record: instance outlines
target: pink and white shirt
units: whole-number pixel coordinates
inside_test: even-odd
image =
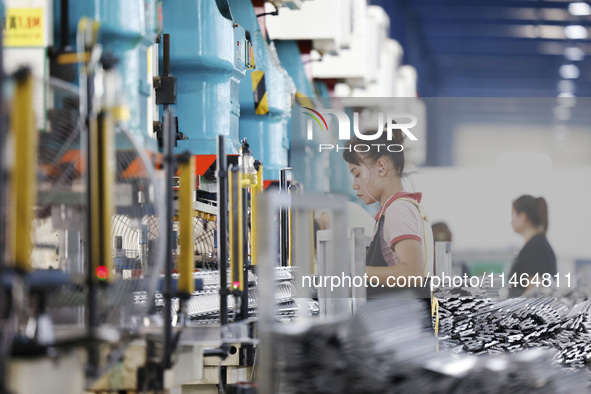
[[[399,259],[394,250],[394,245],[398,242],[405,239],[414,239],[421,243],[423,254],[423,261],[425,261],[425,253],[427,253],[427,272],[433,272],[433,236],[431,226],[428,220],[423,220],[421,213],[415,204],[402,198],[412,199],[419,203],[422,197],[422,193],[417,193],[399,192],[390,197],[375,216],[376,223],[379,223],[380,217],[384,215],[384,222],[382,226],[382,233],[380,239],[380,243],[383,256],[386,262],[389,266],[399,264]],[[377,224],[373,234],[377,231]]]

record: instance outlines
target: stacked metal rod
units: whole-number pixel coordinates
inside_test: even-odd
[[[588,380],[582,370],[573,373],[552,365],[553,353],[540,349],[527,351],[511,357],[486,355],[479,357],[442,350],[438,352],[432,333],[421,328],[420,304],[413,299],[399,300],[388,299],[369,302],[352,318],[333,321],[320,321],[312,325],[286,329],[279,326],[273,340],[278,373],[277,392],[293,394],[307,393],[489,393],[524,392],[544,393],[585,392],[588,388]]]
[[[490,353],[518,352],[528,348],[539,347],[555,350],[555,363],[562,365],[569,369],[578,369],[591,366],[591,305],[589,288],[563,289],[547,289],[533,291],[527,295],[546,298],[521,298],[502,300],[476,297],[472,295],[466,296],[466,289],[456,289],[456,295],[447,290],[446,297],[439,297],[439,337],[442,347],[458,352],[468,352],[477,354]]]

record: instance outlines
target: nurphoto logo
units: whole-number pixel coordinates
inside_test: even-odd
[[[360,139],[364,141],[373,141],[379,139],[385,131],[389,142],[393,140],[393,130],[401,130],[411,141],[417,141],[416,136],[409,130],[417,125],[417,116],[410,114],[397,114],[389,113],[385,115],[383,112],[378,113],[378,121],[375,133],[371,133],[363,134],[359,127],[359,112],[353,112],[353,132]],[[304,107],[304,114],[310,117],[307,122],[307,140],[313,140],[315,124],[317,124],[320,131],[329,132],[328,125],[324,115],[332,115],[336,117],[337,123],[338,140],[349,140],[351,137],[351,123],[349,118],[345,112],[332,109],[321,109],[315,110],[308,107]],[[373,147],[377,147],[378,151],[383,148],[391,152],[399,152],[403,150],[403,146],[399,144],[357,144],[352,148],[357,152],[367,152]],[[319,152],[334,150],[338,151],[347,150],[352,150],[351,146],[342,146],[331,144],[319,144]]]

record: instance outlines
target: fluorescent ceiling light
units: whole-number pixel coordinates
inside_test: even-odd
[[[565,39],[565,30],[561,26],[553,25],[537,25],[536,28],[537,37],[545,39]]]
[[[572,2],[574,3],[570,3],[568,7],[568,11],[573,15],[578,16],[583,16],[590,15],[591,13],[591,8],[588,3],[582,2]]]
[[[511,34],[517,36],[517,37],[530,38],[557,39],[564,39],[568,37],[566,37],[564,27],[556,25],[516,25],[511,28]]]
[[[584,26],[578,25],[569,25],[564,28],[564,31],[567,38],[572,39],[583,39],[587,38],[587,30]]]
[[[571,80],[560,80],[557,85],[557,89],[560,94],[574,94],[576,90],[576,86],[574,82]]]
[[[579,77],[580,73],[579,69],[577,66],[570,64],[566,64],[568,65],[562,65],[559,70],[559,72],[560,76],[564,79],[575,79]]]
[[[584,59],[585,54],[583,50],[581,48],[577,47],[568,47],[564,49],[564,55],[567,60],[572,61],[580,61]]]

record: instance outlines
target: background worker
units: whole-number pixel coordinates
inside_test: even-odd
[[[515,275],[516,281],[518,285],[510,288],[509,295],[515,297],[522,295],[528,287],[536,286],[533,283],[526,287],[520,285],[520,279],[523,274],[527,274],[529,282],[533,280],[537,273],[540,283],[542,280],[542,275],[546,273],[554,276],[557,272],[557,267],[555,254],[546,237],[546,233],[548,228],[548,209],[546,201],[543,197],[534,197],[530,195],[522,195],[512,203],[511,224],[515,232],[519,233],[524,239],[526,243],[519,253],[512,266],[509,276],[509,280]]]

